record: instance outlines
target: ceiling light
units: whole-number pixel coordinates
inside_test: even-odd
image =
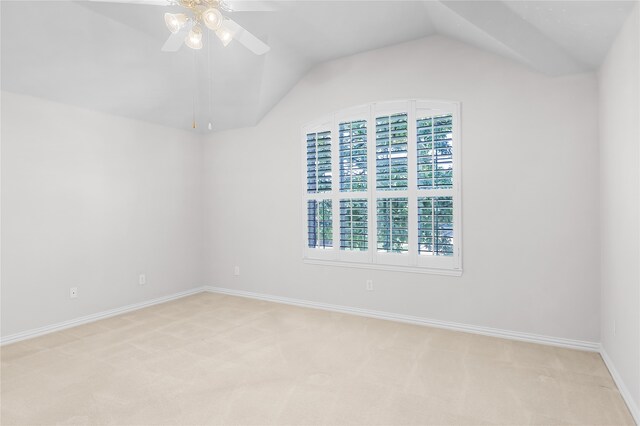
[[[164,17],[166,25],[170,32],[175,34],[184,26],[188,19],[186,15],[181,13],[179,14],[165,13]]]
[[[202,13],[202,18],[206,26],[210,29],[215,31],[215,30],[219,29],[222,23],[223,17],[221,13],[218,9],[214,8],[209,8]]]
[[[234,39],[257,55],[261,55],[269,51],[269,46],[240,26],[234,20],[227,18],[224,14],[230,10],[227,3],[232,0],[164,0],[173,5],[186,9],[185,13],[165,13],[164,18],[167,27],[172,33],[162,47],[163,51],[177,51],[183,43],[194,49],[199,49],[203,48],[202,36],[204,31],[213,31],[225,47]],[[200,27],[188,35],[189,31],[196,26]],[[134,1],[132,0],[101,0],[105,1]],[[162,0],[153,0],[153,2],[161,2]],[[135,0],[141,2],[143,0]]]
[[[232,39],[231,33],[224,29],[221,29],[217,31],[216,32],[217,35],[223,43],[224,46],[227,46]]]
[[[185,44],[189,47],[197,50],[203,48],[202,39],[202,32],[200,28],[195,25],[191,30],[188,35],[185,39]]]
[[[217,30],[215,32],[218,37],[222,42],[225,47],[230,43],[233,38],[234,35],[230,29],[226,27],[223,22],[223,25]]]

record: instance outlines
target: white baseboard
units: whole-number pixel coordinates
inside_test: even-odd
[[[628,408],[637,425],[640,425],[640,409],[634,400],[624,382],[618,372],[612,360],[607,353],[605,349],[601,345],[600,349],[600,353],[616,385]]]
[[[129,305],[77,318],[51,325],[25,331],[6,336],[0,337],[0,345],[8,344],[32,338],[99,320],[158,304],[177,299],[205,291],[205,287],[199,287],[193,289]]]
[[[12,343],[107,318],[146,307],[166,302],[205,291],[293,305],[356,315],[407,323],[423,325],[446,329],[509,339],[588,351],[600,351],[600,343],[553,337],[486,327],[451,322],[387,312],[303,300],[211,286],[204,286],[181,292],[85,316],[55,324],[0,337],[0,345]]]
[[[600,348],[600,343],[532,334],[500,329],[451,322],[387,312],[336,305],[291,298],[275,296],[212,286],[205,286],[206,291],[269,301],[287,304],[369,317],[407,323],[423,325],[446,329],[515,340],[594,352],[598,352]]]

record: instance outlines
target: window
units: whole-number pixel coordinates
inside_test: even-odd
[[[304,258],[306,262],[344,266],[461,275],[460,226],[460,163],[459,104],[454,102],[437,102],[409,100],[370,104],[339,112],[303,127],[305,188],[304,195]]]
[[[409,243],[408,226],[408,198],[377,198],[377,248],[378,252],[386,252],[401,253],[408,252]]]
[[[311,193],[327,192],[331,190],[331,131],[325,131],[323,132],[311,133],[307,134],[307,190]]]
[[[380,190],[406,190],[408,186],[408,132],[407,113],[402,113],[389,116],[376,117],[375,121],[376,129],[376,188]]]
[[[308,243],[310,248],[320,248],[324,249],[331,248],[333,243],[332,222],[332,204],[331,200],[323,200],[319,201],[313,200],[308,200],[308,215],[307,219],[308,227]]]
[[[368,199],[340,199],[340,248],[344,250],[368,251]]]
[[[341,123],[339,128],[340,138],[340,191],[367,190],[367,125],[365,120]]]

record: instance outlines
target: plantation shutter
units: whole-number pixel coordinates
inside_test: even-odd
[[[377,200],[377,250],[380,252],[389,252],[400,253],[407,252],[409,248],[408,239],[408,198],[381,198]]]
[[[339,123],[339,148],[340,170],[340,191],[365,191],[367,188],[367,120],[358,120]]]
[[[307,204],[307,217],[308,239],[308,247],[313,248],[331,248],[333,244],[332,217],[332,200],[309,200]]]
[[[344,199],[340,200],[340,248],[343,250],[351,250],[366,251],[368,248],[368,199]]]
[[[453,197],[418,197],[418,248],[419,254],[423,254],[441,256],[453,256]]]
[[[408,117],[407,113],[400,113],[398,114],[380,116],[376,117],[376,188],[382,190],[406,190],[408,186]]]
[[[398,100],[366,104],[345,109],[305,125],[302,132],[303,186],[304,219],[301,223],[304,235],[303,249],[305,261],[318,264],[452,275],[461,275],[460,226],[460,180],[459,103],[453,102],[418,100]]]
[[[453,184],[453,157],[452,116],[450,113],[445,115],[437,115],[429,117],[421,117],[417,119],[417,154],[418,188],[423,189],[448,188],[452,188]]]
[[[332,178],[331,167],[331,131],[323,131],[325,132],[309,133],[306,136],[307,156],[307,193],[313,193],[327,192],[331,191]]]

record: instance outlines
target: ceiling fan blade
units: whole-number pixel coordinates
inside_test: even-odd
[[[109,3],[132,4],[155,5],[160,6],[168,6],[173,3],[169,0],[88,0],[86,1],[95,2]]]
[[[193,21],[187,21],[183,27],[176,33],[172,33],[162,47],[161,50],[165,52],[173,52],[177,51],[181,48],[185,41],[187,35],[193,26]]]
[[[275,11],[276,8],[271,2],[258,0],[223,0],[223,8],[231,12],[244,12],[259,11],[266,12]]]
[[[231,19],[226,18],[222,26],[233,35],[233,39],[238,41],[254,53],[258,55],[262,55],[266,53],[270,50],[269,46]]]

